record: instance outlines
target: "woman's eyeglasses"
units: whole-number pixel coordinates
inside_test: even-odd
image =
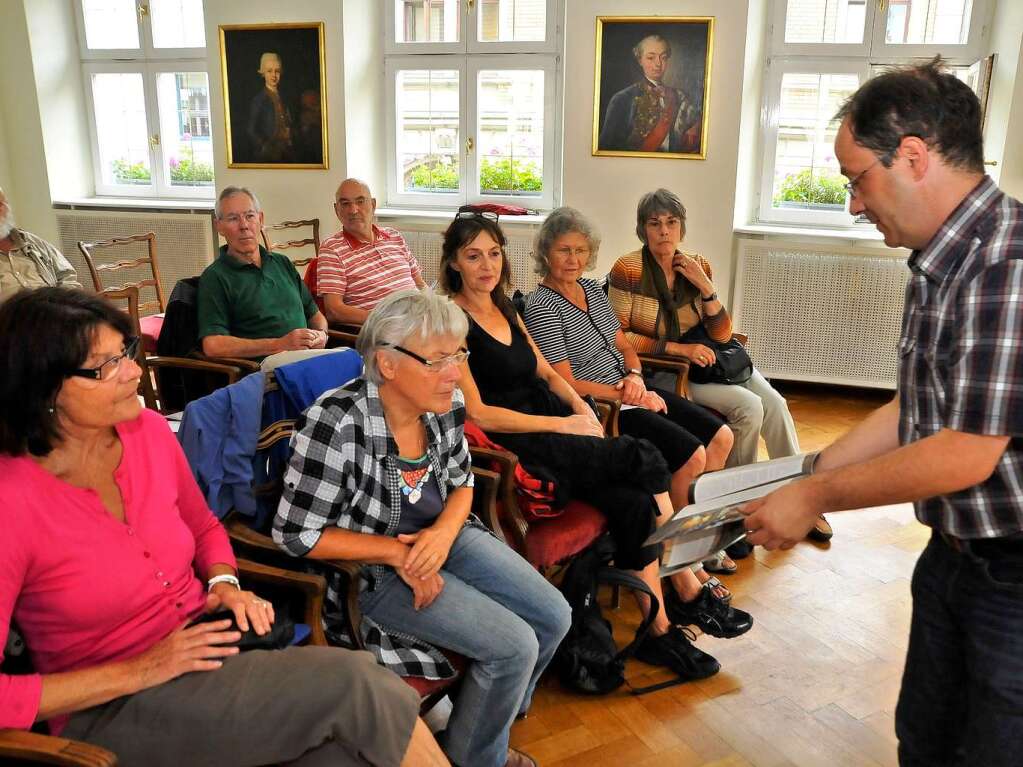
[[[112,357],[97,367],[74,369],[69,372],[70,376],[80,377],[103,381],[109,381],[116,377],[121,368],[122,363],[127,359],[135,360],[141,340],[137,337],[126,338],[123,354]]]
[[[495,223],[499,221],[499,216],[496,212],[475,209],[470,206],[461,206],[455,216],[456,219],[483,219],[491,221]]]
[[[417,361],[426,367],[429,372],[434,373],[439,373],[449,366],[458,366],[467,360],[470,354],[468,350],[463,348],[453,354],[445,356],[435,360],[429,360],[413,352],[398,345],[391,345],[388,347]]]

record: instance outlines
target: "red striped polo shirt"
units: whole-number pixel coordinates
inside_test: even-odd
[[[361,241],[342,230],[321,242],[317,263],[317,295],[334,294],[340,295],[344,304],[370,310],[387,295],[400,290],[417,288],[414,277],[421,276],[421,268],[401,234],[396,229],[374,226],[375,241],[371,243]]]

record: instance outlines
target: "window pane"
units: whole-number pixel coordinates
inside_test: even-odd
[[[451,193],[459,190],[459,72],[455,70],[404,70],[396,73],[397,156],[401,190],[407,192]]]
[[[532,41],[544,41],[546,33],[546,0],[481,0],[479,11],[479,40],[484,42],[513,41],[517,42]]]
[[[140,47],[136,14],[136,3],[132,0],[82,0],[86,44],[89,49],[135,49]]]
[[[482,194],[507,194],[525,196],[538,196],[542,193],[544,119],[544,72],[532,70],[483,70],[479,72],[478,91],[478,120],[480,189]]]
[[[205,33],[202,0],[149,0],[154,48],[205,48]]]
[[[892,44],[965,44],[968,39],[973,0],[889,0],[886,22],[886,42]]]
[[[858,44],[863,43],[865,22],[865,0],[788,0],[785,25],[785,42],[809,44],[818,43],[835,43]]]
[[[157,75],[157,93],[161,127],[161,140],[163,151],[164,173],[171,186],[184,187],[213,187],[213,153],[210,131],[209,96],[206,72],[178,73],[167,72]]]
[[[92,75],[92,86],[96,117],[96,126],[103,183],[111,185],[149,185],[151,181],[150,155],[148,141],[142,73],[98,73]]]
[[[461,13],[460,0],[395,0],[395,38],[397,42],[457,42],[459,38],[460,20]]]
[[[772,193],[772,203],[775,208],[842,211],[846,203],[845,180],[839,173],[833,147],[839,124],[833,117],[843,101],[857,89],[860,80],[855,74],[787,73],[782,78],[775,170]]]

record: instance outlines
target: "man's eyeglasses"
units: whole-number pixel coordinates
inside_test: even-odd
[[[128,359],[134,360],[139,348],[140,338],[132,337],[125,340],[124,350],[121,354],[109,359],[97,367],[76,369],[70,370],[69,375],[103,381],[108,381],[114,379],[120,370],[123,362]]]
[[[258,212],[250,210],[242,214],[231,214],[221,217],[221,220],[227,224],[234,226],[238,225],[243,220],[247,223],[252,224],[258,222]]]
[[[857,186],[868,171],[877,165],[881,159],[877,159],[869,166],[858,174],[843,186],[851,198],[857,197]]]
[[[462,206],[456,214],[456,219],[483,219],[491,221],[495,223],[499,221],[499,215],[494,212],[474,209],[468,206]]]
[[[470,354],[468,350],[463,348],[453,354],[434,360],[429,360],[413,352],[398,345],[390,345],[389,348],[399,352],[417,361],[425,366],[430,373],[439,373],[447,367],[460,365],[467,360]]]
[[[344,209],[353,206],[362,207],[366,205],[370,202],[370,198],[363,196],[361,196],[353,199],[342,198],[335,201],[335,204]]]

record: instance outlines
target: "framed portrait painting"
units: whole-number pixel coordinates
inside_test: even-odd
[[[222,80],[224,94],[228,168],[255,168],[328,169],[327,113],[324,56],[324,24],[320,22],[248,25],[219,26]]]
[[[600,156],[621,156],[702,159],[706,158],[708,131],[708,109],[714,26],[714,17],[639,17],[603,16],[596,20],[596,54],[592,154]]]

